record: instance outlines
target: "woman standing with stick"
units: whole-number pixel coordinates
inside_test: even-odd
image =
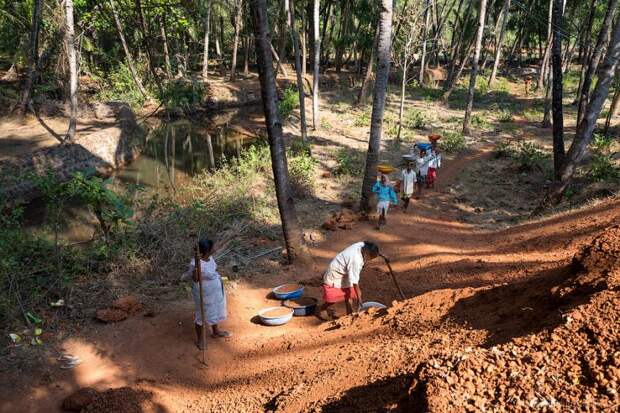
[[[224,321],[227,315],[226,300],[223,283],[220,275],[217,271],[217,265],[213,257],[215,253],[223,248],[230,242],[232,235],[230,235],[217,243],[205,238],[198,242],[198,259],[190,263],[188,271],[182,275],[181,280],[185,281],[191,278],[193,282],[192,289],[192,294],[195,304],[195,316],[194,320],[197,339],[196,344],[199,349],[204,350],[206,333],[204,326],[205,322],[211,326],[213,338],[229,338],[232,334],[219,328],[218,324]],[[199,269],[196,265],[196,261],[200,262]]]

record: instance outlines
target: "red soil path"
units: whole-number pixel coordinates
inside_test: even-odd
[[[620,221],[620,200],[614,199],[587,208],[498,231],[484,231],[456,220],[457,212],[440,186],[458,178],[464,164],[486,155],[484,151],[447,163],[441,172],[439,188],[415,202],[407,215],[393,208],[388,218],[388,226],[378,233],[370,223],[355,223],[353,230],[330,233],[326,241],[312,250],[316,258],[316,270],[307,271],[284,268],[277,273],[250,277],[228,290],[229,318],[222,326],[234,334],[231,339],[208,339],[208,367],[200,368],[199,354],[193,343],[192,302],[188,299],[166,304],[154,318],[134,317],[120,323],[100,326],[81,337],[63,341],[63,349],[84,359],[84,363],[70,371],[60,370],[53,359],[31,378],[13,374],[2,378],[0,389],[0,412],[48,412],[60,405],[63,398],[82,385],[102,390],[126,387],[106,394],[87,411],[137,411],[150,412],[375,411],[401,408],[413,382],[417,369],[437,353],[498,345],[557,324],[558,319],[540,316],[549,306],[540,293],[564,280],[561,271],[579,248],[605,228]],[[305,283],[307,295],[319,297],[320,271],[337,252],[359,240],[374,240],[391,260],[408,300],[391,305],[398,295],[380,260],[367,264],[360,281],[365,300],[384,302],[392,307],[323,324],[313,317],[296,318],[283,327],[266,327],[257,323],[255,315],[259,309],[278,304],[267,296],[273,286],[288,282]]]

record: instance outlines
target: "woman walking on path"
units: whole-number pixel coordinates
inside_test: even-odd
[[[392,187],[389,184],[388,177],[382,174],[377,180],[371,191],[377,194],[378,198],[377,209],[378,220],[376,229],[380,229],[381,226],[386,224],[386,217],[390,204],[397,205],[398,201],[396,194]]]

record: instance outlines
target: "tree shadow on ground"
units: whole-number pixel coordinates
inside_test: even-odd
[[[460,299],[445,317],[445,321],[456,322],[478,330],[485,330],[489,333],[484,345],[488,347],[506,343],[516,338],[538,332],[544,329],[551,330],[564,321],[561,315],[571,308],[587,302],[589,298],[587,295],[575,295],[558,299],[555,294],[555,290],[574,276],[577,270],[573,264],[568,263],[549,270],[542,271],[523,280],[481,290],[477,292],[471,297]]]
[[[326,413],[365,412],[386,412],[403,411],[407,402],[406,395],[414,376],[413,374],[400,374],[393,377],[388,377],[363,385],[351,388],[340,394],[333,396],[320,406],[321,411]]]

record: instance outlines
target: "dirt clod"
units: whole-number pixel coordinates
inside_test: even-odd
[[[79,389],[70,395],[65,398],[62,403],[62,408],[67,411],[80,412],[94,401],[98,393],[95,389],[89,387],[85,387]]]

